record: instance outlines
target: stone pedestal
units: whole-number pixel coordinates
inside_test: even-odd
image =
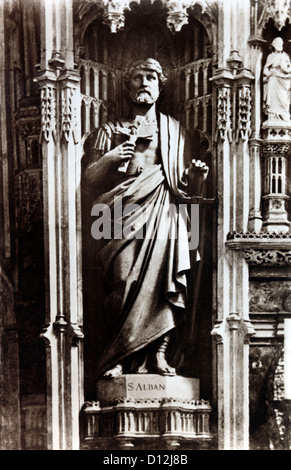
[[[291,145],[291,121],[273,121],[267,120],[262,126],[263,141],[264,177],[264,191],[263,200],[265,207],[265,215],[263,224],[263,228],[270,233],[288,233],[290,224],[289,223],[286,204],[289,199],[287,192],[287,169]]]
[[[84,434],[81,446],[85,449],[124,449],[128,448],[145,449],[192,448],[210,440],[209,425],[209,416],[211,408],[208,402],[199,398],[199,380],[180,376],[164,376],[152,374],[129,374],[114,378],[101,379],[97,384],[97,396],[98,402],[86,403],[84,407]]]

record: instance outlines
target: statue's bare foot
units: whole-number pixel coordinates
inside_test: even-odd
[[[104,377],[107,378],[117,377],[121,375],[122,375],[123,371],[123,366],[120,364],[118,364],[111,369],[104,373]]]
[[[176,375],[176,370],[168,364],[165,358],[165,356],[163,352],[157,352],[155,358],[156,363],[155,365],[155,369],[158,374],[163,375]]]

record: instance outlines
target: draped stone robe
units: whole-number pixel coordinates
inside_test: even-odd
[[[264,70],[264,93],[263,97],[265,112],[269,114],[269,119],[281,119],[285,121],[290,121],[290,97],[291,75],[291,63],[288,54],[284,52],[274,52],[268,55]]]
[[[110,292],[105,301],[107,314],[112,317],[112,337],[98,364],[98,375],[112,367],[131,354],[144,348],[178,325],[183,320],[186,306],[187,288],[186,274],[190,267],[187,225],[188,221],[184,210],[179,211],[179,202],[183,199],[184,209],[187,188],[183,178],[183,172],[191,161],[190,148],[184,129],[173,117],[159,114],[159,160],[156,164],[148,166],[140,174],[124,176],[118,174],[119,182],[109,171],[108,178],[112,180],[113,188],[103,194],[96,200],[94,204],[105,204],[112,209],[121,202],[123,210],[131,204],[138,204],[137,208],[126,215],[126,210],[119,219],[114,221],[119,229],[111,239],[105,240],[99,254]],[[128,120],[103,125],[98,131],[93,147],[101,156],[117,145],[115,132],[116,126],[128,126]],[[124,236],[124,228],[131,233],[131,237]]]

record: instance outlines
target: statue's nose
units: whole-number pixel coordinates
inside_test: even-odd
[[[143,86],[147,85],[149,81],[148,81],[147,77],[143,76],[141,82]]]

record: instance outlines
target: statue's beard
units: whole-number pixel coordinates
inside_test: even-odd
[[[135,104],[142,105],[150,105],[154,104],[157,100],[158,97],[152,96],[152,94],[146,91],[140,91],[136,92],[132,92],[130,93],[130,97],[131,101]]]

